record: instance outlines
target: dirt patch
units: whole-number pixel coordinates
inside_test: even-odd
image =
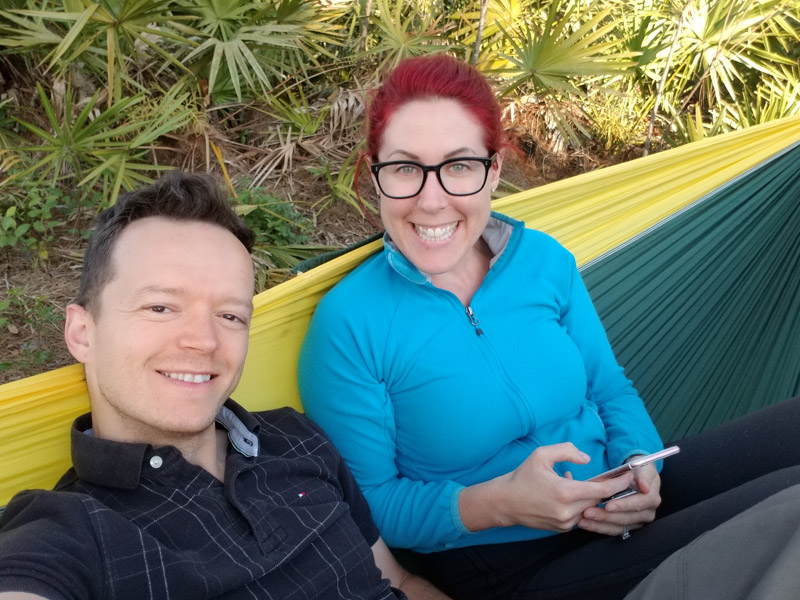
[[[2,289],[0,293],[0,303],[9,304],[2,312],[0,332],[0,346],[3,350],[0,362],[0,382],[12,381],[32,374],[47,371],[73,362],[63,340],[64,309],[74,296],[80,274],[80,263],[73,258],[74,252],[54,249],[46,268],[31,268],[31,258],[26,256],[7,256],[2,275]]]

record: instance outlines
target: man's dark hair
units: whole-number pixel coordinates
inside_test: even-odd
[[[172,171],[148,186],[121,195],[116,204],[100,213],[84,257],[82,274],[75,303],[82,306],[95,315],[99,314],[99,296],[103,288],[116,275],[112,260],[113,250],[120,235],[130,223],[148,217],[160,217],[177,221],[197,221],[217,225],[232,233],[251,253],[255,237],[253,233],[234,212],[215,178],[206,174],[194,174]]]

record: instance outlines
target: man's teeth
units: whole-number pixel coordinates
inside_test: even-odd
[[[172,373],[164,372],[163,375],[169,378],[175,379],[187,382],[196,383],[203,383],[208,381],[212,378],[210,374],[200,374],[178,373]]]
[[[437,242],[443,241],[449,238],[455,231],[457,223],[453,223],[445,226],[435,227],[426,227],[415,225],[415,229],[417,233],[424,241]]]

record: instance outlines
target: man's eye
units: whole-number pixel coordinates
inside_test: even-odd
[[[170,312],[172,311],[167,307],[160,305],[149,306],[149,310],[156,313],[161,314],[162,314]]]
[[[222,315],[224,319],[229,320],[229,321],[239,323],[246,324],[246,321],[240,317],[234,314],[228,313]]]

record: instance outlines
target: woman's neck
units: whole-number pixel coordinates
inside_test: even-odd
[[[492,252],[481,236],[475,245],[472,252],[455,268],[445,273],[431,276],[431,281],[434,286],[451,292],[456,295],[464,306],[469,306],[473,296],[480,286],[489,270]]]

